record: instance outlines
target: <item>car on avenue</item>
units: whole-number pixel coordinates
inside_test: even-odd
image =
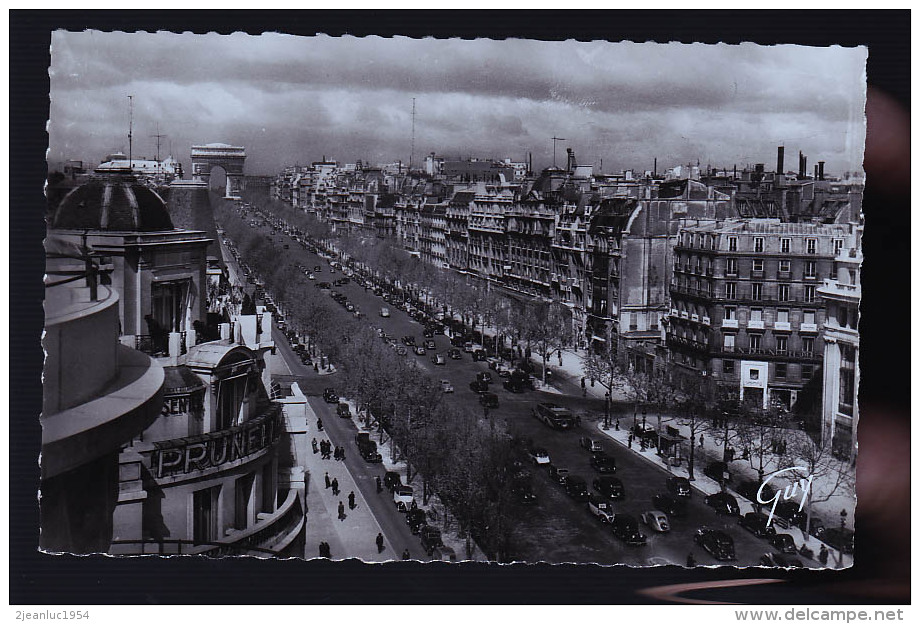
[[[579,443],[581,447],[593,453],[603,452],[603,447],[599,441],[589,437],[584,436],[579,439]]]
[[[425,511],[419,508],[411,509],[406,513],[406,522],[412,534],[418,534],[423,526],[427,525],[427,521]]]
[[[607,500],[592,494],[588,497],[588,506],[589,512],[595,516],[600,521],[607,524],[613,520],[614,514],[612,504]]]
[[[444,546],[440,531],[437,527],[433,527],[429,525],[426,525],[421,528],[419,532],[421,544],[424,550],[428,556],[431,556],[435,550]]]
[[[493,409],[499,407],[499,400],[498,396],[494,393],[488,392],[481,392],[479,401],[481,405],[485,408]]]
[[[652,499],[652,506],[656,509],[662,511],[672,517],[678,518],[687,515],[687,504],[686,499],[677,497],[670,494],[656,494]]]
[[[426,349],[422,346],[418,346],[414,347],[414,353],[419,356],[422,356],[426,355]]]
[[[529,450],[528,454],[535,465],[543,465],[550,464],[550,457],[548,452],[545,448],[539,447],[535,447]]]
[[[491,373],[487,371],[483,371],[476,374],[476,381],[481,381],[487,384],[491,383],[493,380]]]
[[[339,402],[336,409],[337,415],[341,418],[351,418],[352,416],[349,405],[343,402]]]
[[[447,354],[450,359],[457,360],[462,360],[462,352],[458,349],[452,348],[448,350]]]
[[[735,561],[735,551],[733,539],[728,534],[723,531],[706,527],[700,527],[696,532],[694,536],[694,542],[700,546],[714,558],[719,561]]]
[[[392,492],[396,487],[402,485],[401,479],[401,475],[397,472],[393,471],[387,471],[384,476],[383,480],[383,484],[388,490]]]
[[[469,388],[475,392],[480,393],[488,392],[489,388],[489,384],[483,381],[477,379],[470,383]]]
[[[548,464],[548,472],[550,479],[560,485],[564,485],[569,475],[569,470],[566,468],[554,466],[553,464]]]
[[[621,500],[625,498],[625,489],[623,483],[619,478],[608,476],[601,476],[594,479],[592,483],[592,487],[599,495],[612,500]]]
[[[389,318],[390,316],[390,312],[389,308],[383,306],[380,310],[379,315],[383,318]]]
[[[325,402],[332,404],[338,404],[339,398],[335,390],[331,388],[325,388],[323,394],[323,398]]]
[[[667,491],[675,496],[683,498],[689,498],[691,495],[691,489],[689,480],[684,477],[672,477],[667,479],[666,486]]]
[[[566,477],[564,486],[566,494],[575,500],[580,501],[584,501],[588,499],[590,495],[589,494],[586,481],[580,476],[570,474]]]
[[[442,379],[440,383],[441,388],[444,393],[454,393],[454,388],[450,381]]]
[[[438,365],[446,365],[446,359],[444,355],[440,353],[433,355],[431,359],[433,364]]]
[[[730,515],[734,516],[740,514],[739,506],[734,496],[725,492],[719,492],[709,495],[705,499],[705,503],[716,511],[717,514],[724,515]]]
[[[411,486],[403,485],[399,485],[394,488],[393,492],[394,502],[398,511],[405,512],[409,510],[414,498],[414,491]]]
[[[519,504],[526,505],[530,505],[537,504],[538,500],[536,494],[533,493],[530,483],[526,480],[516,480],[512,485],[510,490],[515,499]]]
[[[639,531],[639,525],[637,520],[632,516],[627,514],[617,513],[614,517],[610,524],[614,536],[630,546],[641,546],[646,544],[647,540],[646,536]]]
[[[615,459],[611,456],[602,451],[592,455],[590,462],[592,468],[599,473],[604,474],[614,473],[616,470],[616,466]]]
[[[436,345],[435,341],[432,339],[426,339],[424,342],[424,347],[429,350],[433,350],[437,348]]]
[[[758,537],[769,539],[776,535],[775,527],[769,526],[769,519],[765,514],[757,512],[749,512],[740,517],[738,522],[742,527]]]
[[[657,532],[668,532],[670,529],[670,524],[666,514],[657,510],[649,510],[641,514],[642,522],[648,526],[653,530]]]
[[[796,554],[798,551],[794,540],[792,536],[785,533],[779,533],[772,536],[769,543],[778,551],[785,554]]]

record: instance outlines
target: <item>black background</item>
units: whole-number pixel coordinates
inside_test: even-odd
[[[863,522],[858,508],[856,565],[848,571],[786,574],[761,570],[601,567],[590,565],[550,565],[422,564],[366,565],[356,562],[167,559],[52,556],[37,552],[41,390],[44,203],[42,191],[46,170],[50,32],[55,29],[195,32],[278,31],[296,34],[445,36],[507,38],[707,42],[800,43],[810,45],[868,45],[868,82],[910,108],[910,11],[471,11],[467,12],[379,11],[141,11],[10,11],[10,395],[10,604],[280,604],[303,603],[639,603],[650,600],[635,592],[642,587],[737,578],[785,578],[791,582],[768,586],[709,591],[699,597],[753,603],[834,603],[909,602],[909,567],[888,565],[892,542],[871,518]],[[909,366],[902,361],[910,329],[909,180],[900,188],[874,183],[871,173],[866,187],[861,348],[861,432],[876,425],[866,407],[880,408],[903,425],[908,417]],[[858,588],[881,584],[901,589],[884,597]],[[909,456],[897,466],[909,471]],[[909,526],[903,542],[909,552]],[[906,500],[909,491],[894,493]]]

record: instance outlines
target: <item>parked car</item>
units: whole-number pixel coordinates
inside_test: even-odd
[[[766,514],[755,512],[750,512],[739,518],[739,524],[744,528],[752,533],[756,536],[762,538],[771,538],[776,535],[776,531],[774,527],[768,525],[769,518]]]
[[[769,543],[778,551],[785,554],[796,554],[798,551],[794,540],[791,535],[784,533],[779,533],[772,536]]]
[[[359,453],[364,460],[369,463],[382,463],[382,456],[377,450],[375,442],[371,442],[369,445],[363,446],[359,446]]]
[[[475,380],[469,384],[470,389],[478,393],[483,393],[487,392],[489,388],[489,384],[483,381]]]
[[[415,343],[415,338],[412,336],[407,335],[402,337],[402,342],[407,346],[415,346],[416,342]]]
[[[641,516],[642,522],[657,532],[668,532],[670,529],[670,525],[666,514],[657,510],[651,510],[642,513]]]
[[[732,495],[725,492],[717,492],[706,497],[705,502],[708,506],[712,507],[718,514],[725,515],[738,515],[740,511],[737,501]]]
[[[537,465],[544,465],[550,463],[550,457],[548,452],[545,448],[539,447],[533,447],[528,453],[532,461]]]
[[[555,466],[551,464],[548,464],[548,472],[550,479],[561,485],[564,485],[567,479],[569,474],[569,470],[565,468]]]
[[[397,472],[393,471],[387,471],[384,476],[383,480],[383,484],[388,490],[392,492],[395,488],[402,485],[401,479],[401,475]]]
[[[449,380],[441,379],[440,384],[441,388],[444,393],[454,393],[454,388]]]
[[[419,508],[411,509],[406,513],[406,522],[412,534],[418,534],[423,526],[427,525],[427,521],[425,511]]]
[[[665,513],[671,517],[682,517],[686,515],[687,511],[685,499],[676,497],[669,494],[657,494],[652,499],[653,506],[657,509]]]
[[[672,477],[668,479],[667,478],[666,487],[669,492],[675,496],[683,498],[689,498],[691,495],[691,489],[689,480],[684,477]]]
[[[724,462],[710,462],[704,470],[704,474],[709,477],[720,483],[726,482],[726,483],[731,481],[731,476],[729,472],[727,464]]]
[[[588,499],[589,495],[586,482],[582,477],[575,475],[568,475],[565,480],[564,487],[567,495],[578,501],[584,501]]]
[[[426,349],[422,346],[416,346],[414,349],[414,353],[419,356],[422,356],[426,355]]]
[[[503,388],[507,391],[514,393],[523,393],[526,389],[524,385],[510,378],[503,381]]]
[[[590,462],[592,468],[599,473],[604,474],[614,473],[616,470],[616,465],[615,460],[612,456],[608,455],[604,452],[599,452],[592,455]]]
[[[334,389],[330,388],[325,388],[323,394],[323,398],[325,402],[332,404],[336,404],[339,402],[339,398],[337,394]]]
[[[761,484],[756,481],[748,480],[740,483],[732,488],[736,492],[740,495],[756,504],[764,504],[768,501],[772,501],[776,493],[774,489],[767,483]],[[760,501],[758,501],[758,491],[760,491]]]
[[[579,443],[581,447],[593,453],[603,452],[603,447],[599,441],[586,436],[584,436],[579,439]]]
[[[432,339],[428,339],[424,341],[424,347],[429,350],[433,350],[437,348],[436,345],[435,341]]]
[[[486,361],[487,357],[485,350],[481,349],[477,349],[473,351],[472,356],[473,361]]]
[[[498,408],[499,406],[499,399],[497,395],[493,393],[489,392],[484,392],[480,394],[480,404],[484,407],[491,409]]]
[[[427,525],[422,527],[419,532],[421,544],[427,555],[431,556],[435,550],[444,546],[440,531],[437,527]]]
[[[824,530],[820,539],[829,546],[837,550],[841,550],[845,554],[853,554],[855,546],[855,535],[853,531],[846,528],[832,527]]]
[[[398,511],[405,512],[409,510],[414,497],[414,492],[412,487],[405,485],[399,485],[393,489],[394,502]]]
[[[487,371],[483,371],[476,374],[476,380],[484,382],[487,384],[491,383],[493,379],[491,373]]]
[[[800,560],[794,557],[786,556],[779,553],[771,552],[766,552],[760,559],[760,565],[771,567],[792,568],[803,568],[804,566]]]
[[[462,360],[462,352],[458,349],[452,348],[448,350],[447,354],[450,359],[457,360]]]
[[[604,523],[608,523],[612,521],[614,516],[612,505],[609,501],[595,495],[589,495],[588,502],[588,506],[589,512],[593,514],[597,519]]]
[[[446,365],[446,357],[442,354],[439,353],[432,356],[431,360],[433,364],[438,365]]]
[[[336,409],[337,415],[341,418],[351,418],[352,416],[349,406],[343,402],[339,402]]]
[[[608,476],[601,476],[593,480],[592,485],[593,489],[599,494],[604,497],[613,500],[621,500],[625,498],[625,489],[623,483],[619,478]]]
[[[383,306],[380,310],[379,315],[384,318],[389,318],[390,316],[390,312],[389,308]]]
[[[511,485],[511,492],[517,502],[521,504],[528,505],[537,504],[537,496],[533,493],[531,485],[525,480],[518,480]]]
[[[611,530],[616,537],[630,546],[638,546],[645,545],[647,540],[646,536],[639,531],[639,526],[637,520],[631,515],[619,513],[614,515],[611,525]]]
[[[800,503],[792,501],[785,501],[781,500],[777,504],[774,511],[774,517],[773,522],[778,526],[782,528],[797,527],[804,530],[808,519],[807,513],[799,509]]]
[[[718,561],[735,561],[735,552],[733,539],[726,533],[720,530],[712,529],[705,527],[700,527],[694,536],[694,541]]]

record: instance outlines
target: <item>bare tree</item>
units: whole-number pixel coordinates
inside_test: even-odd
[[[849,462],[839,460],[833,456],[833,445],[829,437],[817,441],[803,431],[796,431],[788,446],[788,460],[795,468],[786,473],[789,479],[800,484],[808,482],[810,486],[805,505],[807,520],[802,532],[803,538],[807,541],[811,530],[814,504],[824,503],[843,492],[855,492],[855,474]]]
[[[535,301],[527,303],[523,319],[523,335],[529,346],[533,345],[542,362],[542,382],[545,386],[547,365],[550,356],[564,346],[570,338],[571,324],[571,311],[563,305],[557,301],[549,302]]]

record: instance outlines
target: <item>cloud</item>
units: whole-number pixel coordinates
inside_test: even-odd
[[[158,124],[181,161],[193,143],[216,141],[246,144],[249,170],[270,174],[286,164],[315,160],[323,155],[343,161],[371,158],[387,161],[408,160],[412,128],[412,98],[416,99],[416,153],[523,158],[532,151],[536,164],[547,165],[552,158],[552,136],[564,136],[584,163],[604,159],[606,167],[646,167],[656,155],[660,164],[683,161],[694,154],[722,162],[741,158],[770,163],[778,141],[828,162],[828,170],[856,170],[861,162],[865,49],[706,45],[672,45],[562,41],[299,37],[283,35],[202,35],[166,33],[55,33],[52,39],[51,159],[78,158],[97,160],[113,149],[127,149],[128,95],[134,95],[135,149],[148,154]]]

